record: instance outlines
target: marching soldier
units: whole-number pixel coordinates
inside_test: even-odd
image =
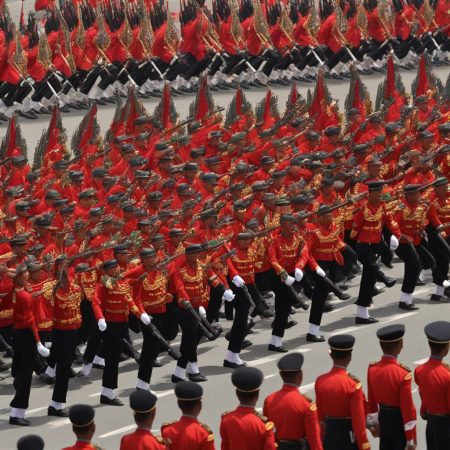
[[[450,322],[440,321],[428,324],[425,328],[425,332],[430,349],[430,357],[427,362],[419,366],[415,369],[414,376],[415,381],[418,386],[421,399],[420,416],[427,421],[426,430],[426,434],[427,450],[435,450],[449,448],[450,444],[450,366],[444,363],[443,359],[448,355],[450,342]]]
[[[117,387],[119,360],[122,346],[122,342],[128,323],[128,317],[130,312],[132,313],[146,325],[151,322],[147,313],[141,313],[131,297],[131,287],[126,280],[120,278],[118,272],[118,262],[115,260],[108,260],[103,263],[101,267],[104,273],[97,287],[92,306],[99,330],[103,333],[103,349],[105,360],[105,367],[103,373],[100,403],[116,406],[122,406],[123,404],[116,396],[114,391]]]
[[[260,387],[263,381],[263,375],[261,371],[255,368],[240,367],[232,373],[231,380],[236,389],[236,394],[239,401],[239,405],[234,411],[223,413],[220,426],[221,444],[222,450],[252,450],[256,449],[267,450],[271,450],[276,448],[274,429],[274,424],[265,417],[259,414],[255,409],[259,396]]]
[[[365,398],[360,380],[347,372],[347,368],[351,361],[355,338],[350,335],[336,335],[329,338],[330,354],[333,364],[331,371],[318,377],[315,384],[316,400],[318,416],[324,430],[323,439],[323,450],[367,450],[371,447],[367,438],[366,429]]]
[[[377,255],[383,254],[388,250],[382,236],[382,230],[385,225],[397,239],[401,237],[401,240],[406,242],[407,238],[402,236],[397,224],[388,212],[385,205],[381,199],[381,195],[383,187],[383,182],[377,181],[368,183],[369,194],[367,200],[361,201],[360,207],[354,216],[353,227],[350,236],[351,239],[356,240],[357,246],[358,257],[363,265],[363,269],[358,297],[356,304],[357,305],[356,324],[369,324],[377,322],[377,319],[369,316],[368,310],[371,304],[376,281],[379,279],[388,287],[392,287],[395,283],[395,279],[387,277],[381,270],[377,262]]]
[[[162,425],[161,430],[162,436],[170,441],[170,447],[179,450],[215,450],[214,436],[210,428],[205,424],[198,421],[198,416],[201,412],[203,391],[202,387],[194,382],[187,381],[183,381],[176,384],[175,390],[178,406],[182,412],[182,416],[179,421]]]
[[[312,450],[322,450],[322,445],[316,404],[310,399],[299,392],[300,387],[303,379],[303,373],[302,368],[304,360],[302,353],[296,352],[284,356],[279,360],[277,364],[280,376],[283,382],[283,387],[278,391],[273,393],[266,398],[264,403],[263,414],[274,423],[277,445],[279,450],[301,450],[306,446]]]
[[[367,377],[368,387],[368,426],[374,436],[380,438],[380,449],[395,449],[400,448],[411,450],[416,449],[416,411],[411,393],[412,373],[407,367],[397,361],[397,357],[403,346],[403,338],[406,328],[400,324],[387,326],[378,330],[377,334],[383,354],[381,361],[370,364]]]

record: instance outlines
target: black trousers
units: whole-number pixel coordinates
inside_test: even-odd
[[[414,246],[415,252],[413,249],[411,244],[399,244],[396,253],[402,260],[404,263],[404,275],[401,292],[412,294],[413,293],[417,283],[419,275],[422,269],[435,268],[436,263],[432,255],[427,248],[424,240],[421,244]]]
[[[379,417],[380,433],[380,450],[394,450],[406,448],[406,439],[401,411],[399,408],[391,408],[380,405]]]
[[[86,299],[83,299],[80,305],[80,310],[82,318],[82,324],[78,332],[78,344],[85,343],[94,332],[97,328],[97,322],[94,315],[92,308],[92,303]]]
[[[323,278],[315,274],[315,282],[313,292],[310,312],[309,323],[320,326],[323,313],[323,308],[327,297],[331,290],[328,284],[323,281]],[[340,265],[335,261],[327,261],[317,260],[317,262],[322,269],[327,273],[329,278],[334,282],[336,282],[340,272]]]
[[[247,328],[249,312],[251,306],[250,302],[244,294],[243,290],[237,287],[231,282],[228,284],[236,296],[232,302],[234,309],[234,317],[232,326],[230,330],[230,337],[228,346],[228,350],[234,353],[240,353],[242,343],[247,333]],[[258,295],[260,295],[254,284],[246,284],[249,292],[253,299]]]
[[[18,330],[13,330],[13,346],[14,356],[13,358],[11,372],[14,379],[13,385],[16,392],[14,397],[9,406],[16,408],[27,409],[29,405],[29,400],[32,378],[34,363],[37,351],[35,339],[31,330],[29,329],[22,329]]]
[[[97,355],[100,357],[104,357],[104,354],[102,342],[104,337],[104,333],[99,331],[97,325],[91,330],[91,334],[88,339],[84,354],[83,355],[83,360],[85,364],[89,364],[93,362],[95,355]]]
[[[427,419],[426,434],[427,450],[433,450],[450,449],[450,415],[432,415],[428,414]]]
[[[364,307],[368,307],[372,304],[373,292],[377,278],[377,274],[380,269],[377,263],[377,255],[380,255],[384,250],[384,241],[376,244],[362,243],[358,243],[356,248],[357,248],[358,257],[363,266],[362,276],[360,282],[360,288],[356,305]]]
[[[55,381],[52,398],[53,401],[62,403],[66,403],[66,398],[71,370],[71,367],[74,356],[77,343],[77,330],[62,330],[52,329],[52,352],[54,355],[56,364]]]
[[[38,375],[40,375],[46,371],[48,365],[53,368],[55,365],[55,359],[52,353],[52,349],[50,349],[50,354],[48,358],[43,357],[36,352],[36,356],[33,371]],[[51,331],[40,331],[38,332],[40,340],[43,345],[48,342],[51,342],[52,338],[51,335]]]
[[[433,282],[438,285],[442,286],[443,282],[448,279],[448,275],[450,260],[450,254],[448,250],[445,246],[443,242],[438,238],[436,232],[430,226],[427,230],[428,242],[428,247],[436,262],[436,266],[432,272]],[[447,244],[448,242],[450,239],[447,239]]]
[[[160,342],[156,339],[147,326],[142,326],[143,342],[139,363],[138,378],[146,383],[150,383],[153,367],[153,361],[156,359],[160,352]],[[152,324],[162,333],[163,333],[165,321],[165,313],[160,313],[158,314],[152,314]]]
[[[127,326],[127,322],[107,322],[107,329],[102,333],[103,337],[103,349],[105,361],[105,367],[103,371],[102,386],[106,388],[117,389],[119,362],[120,356],[122,349],[122,339]]]
[[[177,313],[178,322],[182,332],[180,347],[181,358],[177,361],[177,365],[182,368],[186,368],[188,362],[197,362],[197,351],[199,327],[197,320],[193,317],[191,313],[185,310],[181,307],[179,307]]]
[[[166,314],[164,330],[163,335],[166,340],[171,341],[175,339],[178,333],[179,329],[177,314],[178,309],[178,304],[174,295],[174,300],[166,305]]]
[[[351,419],[329,418],[325,418],[325,431],[323,439],[323,446],[324,450],[358,450],[358,445],[352,427]]]
[[[222,304],[222,297],[225,290],[223,283],[215,287],[211,287],[210,292],[210,300],[206,309],[207,320],[211,323],[215,321],[218,321],[219,311]]]
[[[272,335],[280,337],[283,337],[285,332],[286,326],[291,309],[291,307],[295,304],[297,300],[293,286],[288,286],[281,281],[279,275],[278,277],[273,270],[273,278],[275,298],[275,317],[273,323]]]

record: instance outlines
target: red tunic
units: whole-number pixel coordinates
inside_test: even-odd
[[[13,307],[13,311],[14,329],[30,329],[32,332],[37,343],[41,341],[40,340],[33,312],[33,300],[31,294],[24,290],[24,288],[14,288],[12,299]]]
[[[276,448],[274,430],[274,426],[272,422],[266,420],[255,411],[253,407],[242,406],[238,406],[234,411],[223,414],[220,426],[220,433],[222,441],[221,446],[221,450],[272,450]]]
[[[164,450],[169,449],[169,442],[158,437],[153,436],[150,430],[137,428],[133,433],[126,435],[122,437],[120,446],[120,450]]]
[[[215,450],[214,440],[214,436],[211,430],[205,425],[199,422],[196,418],[189,416],[182,416],[179,421],[168,424],[162,424],[161,431],[162,436],[171,441],[171,448],[179,450]]]
[[[306,438],[310,449],[313,450],[322,450],[322,446],[316,404],[301,394],[297,386],[289,384],[284,384],[281,390],[273,393],[267,397],[264,403],[263,414],[274,423],[276,436],[277,440],[298,441]]]
[[[373,363],[369,366],[367,377],[368,383],[368,413],[372,414],[378,412],[380,405],[397,408],[400,408],[404,426],[406,440],[416,440],[416,409],[413,402],[411,390],[412,374],[409,369],[398,363],[397,359],[393,357],[383,356],[379,362]]]

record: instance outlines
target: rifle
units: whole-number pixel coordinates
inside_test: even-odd
[[[194,319],[198,324],[199,328],[209,341],[213,341],[218,338],[222,331],[221,329],[214,329],[211,324],[194,309],[189,301],[183,300],[181,304],[185,310],[189,312]]]
[[[170,344],[162,335],[158,329],[154,324],[150,322],[151,323],[147,325],[143,325],[141,322],[141,327],[146,326],[149,330],[152,335],[158,340],[161,346],[164,351],[167,351],[168,355],[174,359],[174,360],[178,360],[181,356],[181,355],[178,350],[174,349]]]

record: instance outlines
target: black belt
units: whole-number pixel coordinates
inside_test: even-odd
[[[400,407],[387,406],[382,404],[379,405],[380,409],[380,410],[389,411],[400,411]]]
[[[278,450],[308,450],[309,448],[306,439],[300,439],[302,440],[295,441],[285,440],[281,440],[277,441],[278,445]]]

